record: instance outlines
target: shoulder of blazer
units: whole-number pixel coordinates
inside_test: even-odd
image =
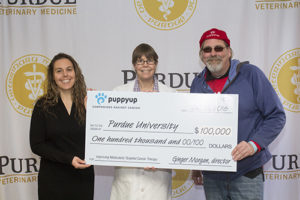
[[[164,85],[164,84],[159,82],[158,85],[160,93],[161,92],[176,92],[174,89],[166,85]]]
[[[132,82],[129,82],[126,84],[118,86],[113,89],[113,91],[133,91],[135,81],[130,81]]]
[[[126,84],[118,86],[113,89],[113,91],[133,91],[134,86],[135,82],[136,81],[133,81],[129,82]],[[160,92],[175,92],[175,90],[174,89],[159,82],[158,84]]]

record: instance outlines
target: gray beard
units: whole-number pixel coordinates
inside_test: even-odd
[[[217,73],[221,71],[223,66],[222,67],[222,62],[221,62],[217,64],[213,64],[213,65],[208,62],[207,61],[207,66],[208,70],[212,73]]]

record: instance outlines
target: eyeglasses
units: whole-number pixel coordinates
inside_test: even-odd
[[[224,49],[225,48],[227,47],[220,46],[216,46],[213,48],[212,47],[208,46],[202,49],[204,51],[202,52],[209,53],[213,50],[212,49],[214,49],[215,52],[222,52]]]
[[[153,60],[146,60],[140,59],[136,61],[137,66],[138,65],[142,65],[146,63],[149,65],[154,65],[155,63],[155,61]]]

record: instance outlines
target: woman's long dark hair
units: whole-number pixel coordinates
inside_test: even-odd
[[[75,105],[76,109],[75,116],[79,123],[82,124],[85,122],[85,117],[86,113],[84,103],[84,99],[87,93],[86,90],[86,85],[84,79],[84,77],[78,64],[73,57],[64,53],[60,53],[56,55],[55,55],[51,61],[48,67],[47,74],[47,85],[46,94],[45,94],[40,98],[43,99],[43,100],[41,105],[44,110],[48,112],[50,112],[49,107],[56,105],[60,96],[60,93],[57,85],[54,79],[54,65],[57,60],[64,59],[68,59],[73,65],[75,73],[75,81],[74,85],[72,89],[72,100]]]

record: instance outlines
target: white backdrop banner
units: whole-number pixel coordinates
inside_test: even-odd
[[[73,56],[79,63],[85,76],[88,87],[100,90],[111,90],[116,86],[127,82],[135,78],[131,62],[132,51],[139,43],[149,43],[159,54],[159,63],[157,73],[158,80],[181,92],[188,92],[193,78],[204,68],[198,56],[200,38],[203,32],[214,27],[225,30],[230,38],[234,57],[242,61],[248,60],[262,69],[271,82],[284,105],[287,116],[287,123],[281,134],[270,146],[273,157],[264,167],[265,173],[265,199],[287,199],[300,200],[300,148],[298,144],[300,140],[299,132],[300,110],[300,11],[300,0],[250,0],[246,1],[234,0],[223,1],[215,0],[133,0],[129,1],[119,0],[112,1],[96,0],[0,0],[0,94],[0,200],[37,200],[37,177],[39,166],[39,157],[32,153],[29,146],[29,124],[34,101],[45,92],[43,88],[47,66],[54,55],[62,51]],[[204,199],[202,186],[196,187],[190,179],[191,171],[173,170],[173,199],[179,200]],[[99,167],[96,170],[95,200],[109,199],[111,183],[113,178],[113,167]]]

